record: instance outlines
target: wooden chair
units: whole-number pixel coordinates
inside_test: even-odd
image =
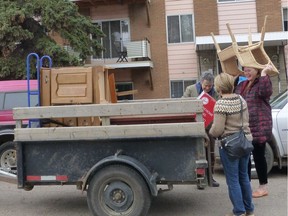
[[[122,41],[114,41],[114,46],[118,54],[118,61],[117,59],[116,63],[120,62],[118,63],[124,62],[128,62],[127,55],[127,50],[123,49],[122,46]]]
[[[232,40],[232,47],[236,56],[240,64],[244,67],[251,67],[259,69],[264,69],[268,63],[272,66],[272,70],[267,73],[271,76],[278,75],[279,73],[278,69],[276,68],[265,51],[264,46],[265,29],[267,17],[266,15],[265,18],[264,24],[261,31],[261,36],[260,41],[253,44],[252,42],[252,38],[250,28],[249,29],[248,45],[246,46],[238,46],[234,35],[232,32],[228,23],[226,24],[231,38]]]
[[[220,61],[220,62],[223,72],[227,73],[234,76],[242,75],[243,73],[243,71],[239,69],[237,58],[237,57],[232,46],[230,46],[221,51],[221,49],[219,45],[216,41],[215,37],[213,33],[211,33],[213,39],[217,52],[218,57]]]
[[[278,75],[279,73],[278,69],[274,65],[265,51],[264,46],[265,28],[266,24],[267,16],[265,18],[264,25],[262,28],[260,41],[253,44],[252,39],[250,28],[249,27],[248,45],[244,46],[238,46],[235,37],[230,28],[229,23],[226,24],[232,41],[232,45],[223,50],[221,50],[212,32],[211,33],[217,52],[223,71],[227,73],[235,76],[244,73],[238,68],[237,60],[242,67],[251,67],[259,69],[264,69],[268,63],[272,66],[272,70],[267,73],[271,76]]]

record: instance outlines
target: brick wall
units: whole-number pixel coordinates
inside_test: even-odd
[[[220,34],[219,33],[218,15],[217,6],[217,1],[215,0],[194,0],[194,6],[195,26],[195,30],[196,36],[205,36],[210,35],[211,31],[212,32],[216,35]]]
[[[138,91],[138,94],[135,95],[135,99],[142,98],[140,99],[151,98],[165,98],[170,97],[169,82],[168,59],[167,54],[166,31],[165,5],[165,1],[161,0],[156,1],[151,1],[151,4],[149,8],[150,14],[151,24],[149,28],[147,21],[147,17],[146,8],[141,5],[137,5],[137,4],[129,6],[129,13],[131,28],[131,40],[140,40],[144,39],[143,36],[146,36],[150,41],[151,53],[151,57],[154,64],[151,74],[152,74],[153,90],[150,89],[151,84],[150,81],[150,74],[149,69],[134,69],[131,73],[135,87]]]
[[[281,1],[277,0],[256,0],[257,24],[258,22],[258,32],[261,32],[262,27],[263,27],[265,16],[268,15],[266,26],[266,32],[269,32],[282,31],[282,14],[281,9],[282,11],[281,5]]]

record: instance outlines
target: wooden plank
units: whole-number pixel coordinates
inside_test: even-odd
[[[143,115],[150,115],[173,114],[198,113],[203,113],[203,104],[202,100],[196,99],[197,100],[177,99],[173,99],[169,100],[158,101],[144,102],[131,102],[111,104],[101,104],[79,105],[50,106],[46,107],[37,107],[13,108],[13,116],[15,120],[26,119],[35,119],[52,118],[75,117],[86,117],[97,116],[101,117],[116,116]]]
[[[102,117],[101,120],[102,120],[102,124],[103,126],[107,126],[110,125],[110,118],[108,117]]]
[[[103,69],[104,70],[102,66],[95,66],[94,68],[93,66],[92,73],[92,78],[93,82],[92,80],[93,88],[92,86],[93,92],[93,103],[98,104],[99,104],[101,100],[100,95],[101,97],[100,92],[100,86],[99,73],[103,73]]]
[[[197,97],[190,97],[188,98],[183,98],[179,99],[175,98],[173,99],[169,98],[153,99],[137,99],[129,101],[129,103],[134,103],[137,102],[135,103],[139,102],[137,103],[142,102],[157,102],[161,101],[160,102],[166,101],[170,102],[169,101],[186,100],[197,100]],[[123,101],[119,101],[119,103],[123,103]]]
[[[108,76],[109,72],[107,71],[110,69],[106,68],[104,70],[104,76],[105,90],[104,88],[105,93],[105,97],[107,101],[111,102],[111,97],[110,92],[109,81]]]
[[[129,90],[127,91],[117,92],[117,96],[123,96],[137,94],[138,92],[138,90]]]
[[[109,82],[110,94],[111,103],[117,103],[117,96],[115,86],[115,80],[114,73],[111,73],[108,77]]]
[[[118,126],[113,125],[109,126],[73,127],[44,128],[21,128],[15,129],[15,141],[40,141],[73,140],[91,140],[114,139],[143,138],[150,137],[148,138],[167,137],[181,137],[186,136],[201,137],[205,138],[206,134],[204,127],[204,122],[194,122],[190,123],[177,123],[161,124],[127,125],[116,125]]]
[[[40,75],[41,79],[40,80],[40,92],[41,106],[50,106],[51,104],[51,69],[49,68],[41,68]]]

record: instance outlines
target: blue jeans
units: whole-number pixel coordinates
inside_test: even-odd
[[[225,150],[221,148],[219,150],[222,164],[226,178],[226,182],[228,186],[229,193],[229,197],[232,203],[233,207],[233,215],[239,215],[247,213],[254,213],[254,205],[252,201],[252,191],[248,175],[248,167],[249,155],[243,156],[242,158],[233,160],[229,158]]]

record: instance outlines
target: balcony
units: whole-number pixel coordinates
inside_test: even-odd
[[[91,64],[103,65],[108,67],[115,68],[137,68],[146,67],[153,68],[153,63],[151,57],[150,44],[149,40],[145,39],[143,40],[135,41],[125,40],[115,41],[107,40],[103,40],[103,46],[105,47],[105,51],[102,52],[101,55],[92,57],[91,60]]]

